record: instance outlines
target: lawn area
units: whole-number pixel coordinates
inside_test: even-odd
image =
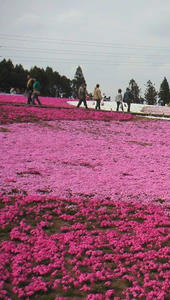
[[[24,104],[24,97],[18,96],[4,98],[0,96],[0,153],[1,157],[0,166],[1,189],[0,200],[0,299],[38,299],[55,300],[74,299],[100,300],[109,299],[154,299],[167,300],[170,292],[170,271],[169,267],[170,239],[169,221],[170,181],[169,151],[170,147],[170,125],[169,121],[140,119],[130,114],[77,109],[67,104],[66,100],[49,100],[44,98],[45,107],[37,107],[15,106],[16,103]]]

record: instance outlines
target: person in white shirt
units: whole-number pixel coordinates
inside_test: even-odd
[[[118,93],[115,98],[115,100],[117,103],[117,107],[116,111],[119,111],[119,106],[121,106],[122,111],[124,111],[123,107],[123,103],[122,90],[120,89],[118,89]]]

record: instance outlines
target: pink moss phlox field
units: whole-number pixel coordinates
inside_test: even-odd
[[[170,135],[169,122],[156,120],[137,120],[129,114],[106,112],[72,108],[62,99],[57,100],[55,108],[45,108],[21,106],[14,106],[19,101],[27,101],[23,96],[11,96],[7,95],[6,104],[9,96],[14,101],[12,105],[0,105],[0,186],[1,190],[0,203],[0,299],[53,300],[75,299],[98,300],[143,299],[150,300],[167,300],[170,292],[169,252],[170,248],[169,213],[168,209],[170,197],[170,168],[169,163]],[[51,99],[48,106],[54,106]]]
[[[69,101],[72,99],[61,98],[39,97],[42,104],[48,107],[30,106],[24,106],[0,105],[0,124],[6,124],[18,122],[37,122],[41,120],[45,121],[54,120],[103,120],[107,121],[112,120],[120,120],[124,121],[134,119],[133,115],[126,113],[127,114],[120,113],[101,111],[87,110],[80,108],[78,109],[67,103],[68,99]],[[27,99],[23,96],[13,95],[0,95],[0,102],[3,103],[20,104],[26,103]]]
[[[45,97],[39,97],[40,101],[41,101],[42,105],[58,107],[71,107],[71,105],[67,103],[68,99],[70,101],[72,101],[72,99],[63,98]],[[21,104],[26,104],[27,102],[27,97],[23,95],[14,95],[4,94],[0,94],[0,103],[4,103]],[[73,100],[75,100],[74,98]]]
[[[169,122],[163,121],[153,121],[147,120],[143,121],[121,122],[113,121],[109,122],[97,121],[66,121],[43,122],[34,124],[30,123],[14,124],[0,126],[0,154],[3,158],[0,163],[1,192],[6,193],[13,193],[18,192],[30,194],[41,194],[45,193],[67,197],[69,195],[90,197],[95,195],[102,198],[109,197],[114,200],[135,201],[142,201],[142,203],[159,203],[166,208],[168,207],[170,196],[170,180],[169,151],[170,147],[169,132]]]
[[[76,198],[62,199],[55,197],[31,196],[1,196],[2,204],[0,216],[1,233],[8,232],[8,239],[2,241],[0,245],[0,291],[1,299],[13,299],[11,295],[16,295],[20,298],[29,299],[41,299],[41,295],[52,293],[53,297],[47,299],[55,299],[54,295],[68,299],[69,296],[87,299],[119,299],[165,299],[170,291],[169,270],[169,219],[160,206],[138,204],[113,201],[108,199],[102,200],[94,198],[89,201]]]
[[[63,108],[48,108],[30,107],[26,107],[6,106],[8,105],[2,106],[1,104],[0,109],[0,124],[20,123],[23,122],[37,122],[43,120],[43,121],[56,120],[97,120],[103,120],[107,121],[114,120],[127,121],[135,118],[130,114],[125,114],[121,113],[109,112],[90,110],[87,110],[79,108],[71,108],[67,109]]]

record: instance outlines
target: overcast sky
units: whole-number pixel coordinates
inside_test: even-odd
[[[24,67],[29,69],[34,65],[45,68],[50,66],[61,74],[73,79],[78,64],[82,67],[89,91],[92,91],[96,83],[100,84],[102,92],[109,96],[113,97],[116,93],[118,88],[125,90],[131,78],[134,78],[144,93],[146,82],[150,79],[155,85],[158,90],[165,75],[170,81],[170,0],[47,0],[0,0],[0,59],[7,58],[11,58],[14,64],[21,63]]]

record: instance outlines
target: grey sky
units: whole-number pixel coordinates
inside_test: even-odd
[[[170,26],[170,0],[78,0],[28,0],[0,0],[1,13],[0,24],[0,52],[1,58],[11,58],[15,64],[20,63],[26,68],[36,65],[44,68],[50,66],[61,74],[65,75],[72,79],[77,66],[81,65],[88,86],[88,90],[92,91],[96,83],[100,84],[102,92],[113,97],[116,93],[118,88],[126,89],[130,79],[134,78],[139,85],[143,93],[146,82],[150,79],[158,89],[164,76],[170,81],[170,34],[169,30]]]

